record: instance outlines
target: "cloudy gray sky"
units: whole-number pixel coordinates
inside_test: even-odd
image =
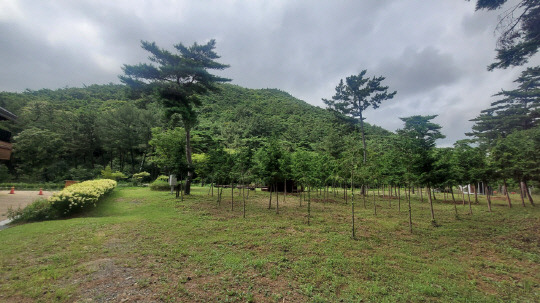
[[[324,107],[321,98],[331,98],[340,79],[367,69],[370,76],[386,76],[385,84],[398,91],[395,98],[382,104],[379,109],[366,111],[367,122],[393,130],[403,126],[399,118],[419,114],[439,114],[435,121],[442,125],[447,138],[439,142],[442,147],[462,138],[472,125],[468,120],[476,116],[494,100],[490,96],[504,88],[514,88],[513,81],[524,67],[488,72],[485,67],[494,60],[496,37],[494,32],[499,12],[474,12],[474,1],[456,0],[428,1],[424,0],[300,1],[236,1],[230,0],[210,1],[76,0],[36,1],[0,0],[0,91],[20,91],[27,89],[74,87],[92,84],[117,83],[122,64],[134,64],[146,60],[147,55],[140,47],[140,40],[154,41],[166,49],[177,43],[191,44],[196,41],[203,43],[215,37],[222,62],[232,66],[221,74],[232,79],[234,84],[251,88],[279,88],[313,105]],[[532,63],[540,62],[536,56]]]

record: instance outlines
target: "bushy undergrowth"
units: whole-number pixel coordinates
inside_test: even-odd
[[[47,199],[43,198],[35,201],[23,209],[8,209],[7,216],[15,222],[29,222],[36,221],[53,220],[59,218],[59,214],[56,210],[52,208],[50,203]]]
[[[49,220],[67,216],[85,209],[96,205],[100,198],[113,190],[117,186],[117,181],[106,179],[92,180],[72,185],[54,194],[46,200],[44,199],[37,200],[23,209],[13,210],[9,210],[8,217],[16,222],[23,222]]]
[[[150,188],[151,190],[160,191],[170,190],[170,186],[168,182],[168,177],[163,175],[159,176],[158,177],[155,181],[150,184]]]

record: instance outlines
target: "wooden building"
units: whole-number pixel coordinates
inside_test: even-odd
[[[11,132],[6,130],[0,129],[0,160],[10,160],[12,151]],[[16,121],[17,116],[5,109],[0,106],[0,121],[8,120],[11,121]]]

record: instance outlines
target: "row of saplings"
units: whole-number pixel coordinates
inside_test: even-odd
[[[443,194],[443,202],[452,201],[456,218],[458,217],[457,204],[468,205],[469,212],[472,216],[472,205],[471,192],[474,193],[474,203],[479,204],[478,189],[485,193],[488,211],[492,212],[492,196],[498,192],[490,187],[484,187],[481,183],[479,188],[473,185],[466,187],[460,187],[459,194],[455,195],[452,187],[437,189],[428,186],[424,188],[411,186],[405,187],[389,185],[382,185],[371,187],[367,185],[358,186],[354,184],[348,184],[339,188],[329,186],[313,188],[312,186],[301,186],[297,188],[293,187],[292,194],[297,194],[299,198],[299,205],[302,206],[302,201],[307,202],[307,224],[310,225],[311,211],[311,193],[314,189],[317,196],[322,197],[323,202],[335,201],[329,197],[342,197],[344,203],[351,203],[352,238],[356,238],[355,231],[355,194],[360,196],[364,208],[367,208],[367,203],[372,197],[373,213],[377,215],[376,198],[388,199],[389,207],[393,198],[398,200],[398,211],[401,211],[401,202],[403,194],[408,207],[409,230],[412,234],[411,194],[417,195],[422,203],[426,198],[429,203],[431,215],[431,222],[433,226],[438,226],[433,207],[433,201],[437,200],[436,192]],[[231,187],[231,211],[234,211],[234,190],[238,188],[238,195],[242,197],[243,217],[246,218],[246,201],[249,197],[250,190],[255,190],[255,186],[249,185],[216,185],[212,183],[206,195],[214,196],[214,187],[216,187],[217,203],[221,203],[223,199],[223,190]],[[287,198],[287,182],[280,188],[276,185],[265,187],[259,187],[264,191],[269,191],[268,209],[272,209],[272,200],[275,193],[276,214],[279,214],[279,192],[283,193],[282,203]],[[526,198],[533,207],[535,205],[529,189],[520,185],[520,195],[522,206],[526,207],[525,200]],[[504,185],[498,189],[505,198],[509,207],[513,207],[508,188]],[[183,184],[181,181],[176,188],[176,197],[183,199]]]

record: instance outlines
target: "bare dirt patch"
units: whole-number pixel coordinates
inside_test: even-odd
[[[120,260],[106,258],[102,258],[85,263],[80,266],[88,273],[85,277],[78,278],[81,279],[79,299],[77,302],[158,302],[158,298],[156,298],[151,286],[155,283],[152,273],[148,273],[128,266],[124,266]]]
[[[0,191],[0,221],[7,219],[7,212],[9,208],[17,209],[18,207],[23,208],[34,201],[40,198],[47,198],[51,196],[54,192],[47,191],[43,191],[43,195],[38,195],[40,190],[34,191],[20,191],[15,188],[15,194],[9,194],[9,191]]]

